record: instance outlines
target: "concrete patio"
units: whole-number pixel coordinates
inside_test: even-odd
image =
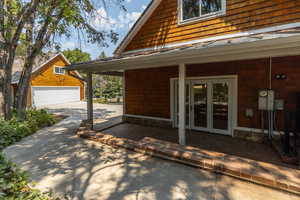
[[[150,157],[142,154],[115,148],[103,144],[81,139],[74,134],[79,125],[79,121],[70,117],[61,122],[53,127],[47,128],[40,131],[36,134],[26,138],[18,143],[5,149],[5,153],[11,160],[15,162],[24,170],[28,171],[32,180],[37,183],[35,187],[44,191],[50,191],[59,196],[74,200],[119,200],[145,199],[158,200],[194,199],[205,200],[263,200],[267,199],[278,200],[298,200],[299,196],[275,190],[229,177],[217,174],[176,163]]]
[[[203,149],[227,154],[241,157],[255,160],[278,165],[296,169],[297,166],[286,164],[282,162],[279,156],[276,151],[272,148],[270,144],[264,143],[253,142],[241,139],[223,135],[218,134],[214,134],[202,132],[197,131],[187,130],[187,145]],[[177,129],[167,128],[161,128],[144,126],[135,124],[123,123],[108,129],[102,130],[101,129],[101,133],[111,135],[117,137],[131,139],[137,141],[141,140],[146,137],[149,137],[169,142],[178,143],[178,136]],[[95,130],[99,130],[104,127],[97,127],[97,122],[95,122]]]
[[[99,131],[86,129],[84,122],[77,132],[78,136],[94,141],[110,145],[119,148],[123,148],[132,150],[156,157],[174,161],[207,170],[235,177],[241,179],[281,190],[288,191],[293,193],[300,194],[300,172],[295,165],[287,165],[281,162],[279,158],[269,145],[256,143],[219,135],[208,134],[191,132],[191,137],[187,140],[194,146],[183,146],[176,143],[176,130],[172,129],[157,128],[125,123],[117,124],[113,127]],[[216,140],[222,139],[221,142]]]

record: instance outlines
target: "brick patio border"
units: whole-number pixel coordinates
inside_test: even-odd
[[[272,164],[260,162],[235,156],[210,151],[188,146],[184,146],[177,144],[147,137],[139,141],[135,141],[130,139],[114,137],[114,136],[91,130],[89,130],[83,122],[77,132],[77,135],[82,138],[87,139],[109,145],[115,147],[120,147],[156,157],[174,161],[188,165],[200,168],[218,173],[227,175],[251,182],[300,195],[300,170],[278,166]],[[277,169],[279,174],[274,174],[275,170]]]

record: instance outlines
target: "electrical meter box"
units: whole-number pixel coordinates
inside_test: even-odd
[[[267,90],[260,90],[258,96],[259,96],[258,101],[258,108],[259,110],[272,111],[274,110],[275,98],[275,94],[274,90],[270,90],[266,89]]]

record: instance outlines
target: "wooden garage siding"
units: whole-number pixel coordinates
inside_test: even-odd
[[[300,22],[300,0],[278,0],[274,1],[268,0],[227,0],[227,6],[226,15],[186,24],[178,25],[177,0],[163,0],[148,20],[125,49],[126,51],[152,47],[171,43],[175,43],[216,36],[235,33],[289,23]]]
[[[238,126],[245,127],[261,128],[261,116],[258,110],[258,93],[259,89],[264,89],[268,88],[269,72],[270,59],[261,59],[257,60],[253,60],[226,62],[203,64],[187,65],[186,77],[209,76],[238,75]],[[178,67],[166,67],[164,68],[148,69],[134,70],[126,71],[125,75],[126,91],[125,97],[126,105],[126,114],[141,115],[155,117],[170,118],[170,78],[178,77]],[[300,61],[300,56],[291,57],[273,58],[272,69],[272,84],[276,94],[277,99],[284,99],[288,109],[295,109],[296,103],[296,92],[300,92],[300,84],[299,79],[300,69],[299,65]],[[278,111],[277,119],[279,123],[278,128],[283,130],[283,111]],[[254,109],[254,118],[246,118],[245,113],[247,108]],[[277,74],[286,74],[288,78],[285,80],[277,80],[273,77]]]
[[[54,59],[39,71],[33,74],[31,82],[31,86],[80,86],[80,100],[84,99],[84,83],[81,81],[73,77],[66,74],[67,75],[60,75],[54,74],[54,66],[64,66],[68,64],[64,62],[64,61],[61,56],[58,56],[58,57]],[[30,101],[31,103],[31,97],[30,99],[29,103]]]

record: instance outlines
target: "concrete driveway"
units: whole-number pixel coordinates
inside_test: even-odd
[[[82,102],[71,102],[69,103],[52,105],[41,107],[39,108],[44,108],[48,110],[52,113],[66,115],[72,116],[72,118],[79,119],[86,119],[87,115],[87,107],[86,102],[80,101]],[[119,116],[123,114],[123,105],[111,105],[94,103],[93,106],[94,118],[96,119],[100,119],[114,117]]]
[[[63,109],[72,116],[59,123],[52,127],[44,129],[14,145],[5,149],[5,154],[12,160],[25,170],[29,172],[33,181],[37,183],[35,187],[45,191],[51,190],[57,195],[68,199],[83,200],[116,200],[121,199],[166,200],[170,199],[179,200],[184,199],[219,200],[263,200],[267,199],[278,200],[299,200],[299,197],[293,195],[235,179],[230,177],[216,174],[172,162],[154,158],[121,149],[117,149],[107,146],[78,138],[74,133],[79,124],[80,118],[86,110],[78,103],[74,105],[76,111],[71,111],[70,104],[66,105],[68,108],[50,108],[53,112]],[[120,107],[101,105],[96,105],[99,110],[98,117],[103,114],[102,118],[113,117],[119,112]]]

